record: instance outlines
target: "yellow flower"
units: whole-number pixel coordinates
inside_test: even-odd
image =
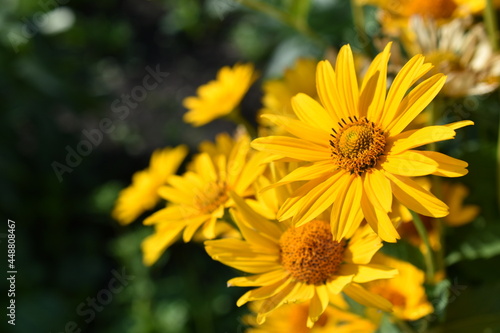
[[[133,176],[131,185],[121,191],[115,205],[112,215],[120,224],[125,225],[131,223],[147,210],[152,209],[158,202],[160,198],[157,192],[160,187],[165,184],[168,177],[176,172],[179,166],[186,156],[188,151],[187,146],[181,145],[175,148],[168,148],[154,151],[151,157],[149,168],[135,173]]]
[[[258,114],[264,114],[268,113],[280,115],[294,116],[290,100],[294,95],[300,92],[307,94],[312,97],[316,97],[315,73],[315,69],[317,61],[310,59],[298,59],[293,68],[286,70],[282,79],[267,80],[263,85],[264,95],[262,99],[263,107]],[[273,123],[264,118],[259,117],[260,133],[273,134],[284,134],[274,131],[280,130]]]
[[[444,200],[449,206],[450,210],[450,214],[443,219],[448,226],[455,227],[460,226],[471,222],[479,215],[480,209],[479,205],[468,204],[464,204],[464,199],[468,196],[469,192],[466,186],[460,183],[442,183]]]
[[[184,116],[184,121],[195,126],[202,126],[212,121],[217,118],[230,114],[238,105],[250,87],[257,77],[252,64],[236,64],[233,68],[227,67],[223,67],[218,71],[216,80],[211,81],[208,83],[199,87],[197,91],[197,96],[186,97],[183,102],[188,111]]]
[[[185,242],[189,242],[198,229],[202,228],[203,235],[207,240],[216,237],[216,222],[223,217],[225,208],[229,207],[233,204],[228,195],[228,191],[232,190],[242,196],[251,194],[251,185],[254,180],[263,170],[265,166],[260,161],[260,154],[254,154],[250,156],[249,136],[245,133],[233,140],[226,134],[219,134],[215,145],[207,143],[201,145],[202,152],[195,157],[187,172],[181,176],[172,176],[168,178],[168,185],[161,187],[158,192],[160,196],[168,201],[167,207],[153,214],[143,222],[147,225],[155,225],[155,233],[145,239],[142,245],[145,264],[152,265],[166,249],[182,235]]]
[[[377,327],[374,323],[353,313],[328,306],[325,311],[314,324],[311,328],[306,327],[310,302],[306,302],[298,304],[287,304],[277,309],[267,317],[266,322],[261,325],[257,324],[256,318],[255,314],[244,317],[245,322],[254,327],[246,330],[246,333],[327,333],[333,332],[338,333],[372,333],[376,331]],[[254,314],[258,312],[258,302],[254,302],[249,305]]]
[[[270,313],[284,304],[310,301],[307,326],[312,327],[325,311],[331,298],[343,292],[356,301],[367,306],[372,306],[387,311],[391,311],[391,303],[378,295],[369,292],[360,284],[379,279],[393,278],[398,271],[382,265],[374,265],[370,263],[372,257],[382,245],[379,237],[368,227],[358,229],[350,240],[333,241],[328,222],[316,220],[297,228],[288,223],[280,223],[268,220],[251,209],[242,199],[231,193],[237,209],[230,209],[234,222],[238,225],[244,239],[224,239],[205,242],[206,250],[212,258],[232,267],[251,274],[247,276],[235,278],[228,281],[228,286],[256,287],[243,295],[237,302],[238,307],[250,301],[263,300],[258,310],[257,323],[262,324]]]
[[[483,24],[472,25],[472,18],[464,19],[456,19],[439,27],[432,21],[416,17],[411,20],[411,30],[415,32],[416,39],[405,46],[410,53],[422,53],[435,67],[435,72],[447,74],[447,81],[440,93],[452,97],[462,97],[472,95],[486,94],[496,89],[499,85],[500,73],[500,55],[493,50]]]
[[[425,277],[423,272],[408,262],[403,261],[378,253],[373,257],[373,262],[378,264],[390,266],[397,269],[399,273],[397,276],[391,279],[374,281],[367,284],[367,289],[382,296],[391,301],[393,305],[393,314],[397,317],[404,320],[416,320],[425,316],[433,312],[433,308],[431,304],[428,300],[423,285]]]
[[[400,237],[388,216],[394,197],[403,205],[420,214],[435,217],[442,217],[448,215],[448,207],[429,192],[413,181],[411,177],[433,174],[448,177],[458,177],[466,174],[467,163],[440,153],[412,149],[430,143],[454,138],[456,129],[473,124],[470,120],[439,126],[430,126],[416,130],[404,131],[408,124],[431,102],[445,82],[445,75],[437,74],[420,83],[405,96],[407,90],[432,68],[420,54],[414,57],[399,71],[386,95],[386,75],[390,44],[373,60],[359,89],[357,82],[351,50],[348,45],[341,48],[334,70],[328,61],[323,61],[318,64],[316,79],[321,104],[305,94],[299,94],[292,98],[293,109],[298,119],[274,115],[263,115],[285,129],[296,137],[274,136],[255,139],[252,144],[254,148],[284,157],[311,163],[295,170],[280,180],[274,187],[296,181],[308,181],[296,190],[280,209],[279,220],[293,218],[293,222],[300,226],[314,218],[333,204],[330,220],[334,239],[339,241],[359,226],[363,218],[384,241],[394,242]]]
[[[448,22],[454,18],[459,17],[463,17],[481,12],[485,8],[486,0],[401,0],[397,1],[389,0],[357,0],[360,5],[374,5],[380,8],[379,19],[386,33],[398,35],[402,32],[411,35],[411,31],[408,27],[408,22],[411,16],[419,16],[424,18],[437,20],[440,24]],[[500,0],[494,0],[496,6],[500,5]]]

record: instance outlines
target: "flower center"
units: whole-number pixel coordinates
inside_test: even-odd
[[[377,126],[364,117],[358,120],[355,116],[353,120],[350,116],[349,123],[342,119],[343,124],[339,122],[340,128],[338,132],[332,128],[333,134],[331,134],[330,147],[331,145],[332,156],[340,167],[352,173],[360,175],[367,170],[375,166],[380,156],[384,154],[386,139],[383,131]]]
[[[195,198],[195,207],[201,212],[206,213],[210,213],[216,210],[220,206],[224,204],[228,200],[227,187],[225,182],[219,180],[212,182],[208,183],[205,188],[201,191],[199,191]]]
[[[436,19],[442,19],[451,18],[457,6],[454,0],[407,0],[403,2],[403,8],[402,12],[404,16],[408,16],[417,15],[424,17]]]
[[[318,285],[326,283],[328,279],[336,273],[343,260],[343,255],[345,247],[344,241],[339,243],[333,240],[329,224],[322,221],[314,220],[298,228],[289,228],[281,237],[279,242],[281,250],[281,263],[286,270],[298,281],[308,284]]]

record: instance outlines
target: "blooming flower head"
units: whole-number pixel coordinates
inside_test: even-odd
[[[118,222],[124,225],[131,223],[147,210],[152,209],[159,201],[158,189],[165,184],[168,177],[176,172],[179,166],[186,156],[188,151],[186,146],[182,145],[175,148],[167,148],[154,151],[151,157],[149,168],[137,172],[133,175],[132,184],[128,187],[121,191],[115,205],[112,215]]]
[[[212,121],[217,118],[228,115],[237,107],[250,87],[257,77],[252,64],[236,64],[231,68],[226,66],[220,69],[215,80],[199,87],[197,91],[197,96],[186,97],[183,102],[188,111],[184,116],[184,121],[195,126],[202,126]]]
[[[424,286],[423,286],[425,278],[424,273],[410,263],[377,253],[373,259],[374,263],[391,266],[397,269],[399,273],[396,277],[390,279],[373,281],[367,284],[368,290],[376,293],[391,301],[393,305],[394,315],[400,319],[405,320],[417,320],[433,312],[433,307],[427,298]]]
[[[305,94],[293,96],[292,105],[297,118],[273,115],[262,115],[289,132],[293,137],[273,136],[255,139],[252,144],[254,148],[288,158],[311,163],[295,170],[280,180],[276,186],[298,181],[308,181],[294,192],[280,209],[278,216],[280,220],[293,219],[293,223],[299,226],[310,221],[333,204],[330,221],[334,239],[340,241],[359,226],[363,218],[384,241],[394,242],[400,237],[388,215],[394,197],[403,205],[420,214],[435,217],[442,217],[448,215],[448,207],[410,178],[430,174],[449,177],[458,177],[466,174],[467,163],[437,152],[412,149],[430,143],[454,138],[456,129],[473,124],[469,120],[446,125],[430,126],[415,130],[404,131],[407,126],[432,100],[443,86],[446,78],[443,74],[436,74],[418,84],[407,94],[408,90],[433,67],[421,55],[413,56],[397,75],[386,93],[386,76],[390,45],[373,60],[359,88],[357,81],[351,50],[348,44],[341,49],[334,69],[328,61],[322,61],[318,64],[316,76],[317,86],[321,104]]]
[[[177,240],[182,235],[184,242],[189,242],[197,230],[201,228],[204,238],[209,239],[216,237],[216,222],[223,217],[225,208],[229,207],[233,204],[228,194],[230,190],[242,196],[252,195],[251,185],[254,180],[263,170],[265,166],[259,160],[259,154],[250,154],[249,135],[245,133],[233,140],[226,134],[219,134],[215,144],[207,143],[201,145],[201,152],[194,159],[187,172],[181,176],[170,176],[166,185],[160,188],[158,192],[161,197],[168,201],[166,208],[162,209],[145,219],[144,224],[149,225],[155,225],[155,233],[144,240],[142,244],[145,264],[152,265],[167,247]]]
[[[411,29],[408,29],[408,24],[410,17],[415,16],[436,20],[440,24],[446,23],[457,17],[463,17],[481,12],[485,7],[487,1],[477,0],[401,0],[397,1],[389,0],[357,0],[361,4],[365,4],[374,5],[380,8],[379,17],[385,32],[394,35],[398,35],[402,33],[406,35],[411,35]],[[495,6],[500,5],[500,1],[495,0]]]
[[[371,321],[361,317],[353,313],[329,306],[325,310],[318,320],[314,324],[311,328],[306,327],[307,322],[310,302],[295,304],[287,304],[277,309],[270,314],[262,325],[259,325],[256,320],[257,315],[253,314],[245,317],[244,321],[253,327],[244,331],[247,333],[327,333],[333,332],[338,333],[374,333],[377,329],[377,325]],[[259,302],[251,302],[250,307],[254,313],[258,313],[258,308]]]
[[[446,74],[448,78],[441,92],[444,95],[452,97],[462,97],[489,93],[498,87],[500,80],[500,54],[494,52],[483,25],[479,24],[472,25],[471,19],[456,19],[438,27],[435,21],[423,19],[419,17],[413,17],[411,21],[411,30],[415,32],[416,39],[406,45],[406,49],[413,53],[422,53],[435,67],[434,71]]]
[[[254,211],[240,198],[232,194],[236,209],[230,209],[232,215],[242,234],[243,239],[224,239],[205,242],[206,250],[212,258],[232,267],[251,274],[228,281],[228,286],[256,287],[243,295],[237,302],[238,307],[250,301],[262,300],[262,305],[258,308],[257,323],[262,324],[270,313],[284,304],[310,301],[308,312],[307,327],[312,327],[325,311],[331,298],[343,292],[356,301],[367,306],[376,307],[385,311],[391,311],[391,304],[383,298],[366,290],[361,284],[378,279],[392,278],[398,271],[382,265],[374,265],[370,263],[372,257],[382,245],[379,237],[368,227],[357,230],[351,239],[338,242],[332,239],[329,225],[326,221],[316,220],[297,228],[289,223],[278,223],[266,219]]]

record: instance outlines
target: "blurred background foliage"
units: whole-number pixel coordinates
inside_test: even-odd
[[[307,9],[291,6],[301,1],[267,1],[300,22],[309,11],[308,22],[315,35],[304,35],[291,26],[229,0],[108,0],[91,2],[80,0],[3,0],[0,12],[0,95],[1,113],[0,203],[4,218],[16,221],[16,265],[18,271],[16,285],[16,327],[7,326],[3,313],[2,332],[64,332],[71,320],[83,332],[202,332],[206,333],[243,332],[242,316],[247,312],[234,306],[242,290],[226,288],[226,281],[235,275],[233,270],[209,259],[200,244],[176,244],[151,268],[143,267],[139,242],[152,231],[138,223],[121,228],[109,215],[119,191],[128,185],[134,172],[147,167],[151,152],[156,148],[187,143],[193,152],[202,140],[213,139],[217,132],[233,130],[235,126],[221,119],[196,130],[182,122],[182,98],[195,94],[196,87],[213,79],[220,66],[249,61],[255,63],[263,78],[276,77],[299,56],[322,57],[327,43],[336,48],[349,41],[357,49],[367,48],[353,27],[348,1],[314,0]],[[494,185],[495,156],[499,105],[497,95],[492,94],[466,115],[478,125],[459,134],[468,136],[466,146],[445,148],[454,151],[454,156],[470,162],[470,174],[462,180],[472,189],[467,202],[481,204],[482,214],[475,223],[455,229],[448,235],[447,256],[450,280],[467,287],[448,308],[452,331],[476,332],[464,323],[463,311],[485,316],[500,312],[498,293],[500,289],[497,268],[500,264],[500,230]],[[68,146],[74,150],[84,137],[83,132],[98,129],[103,118],[111,118],[114,127],[71,172],[64,173],[60,182],[53,169],[53,161],[65,164]],[[169,73],[167,77],[121,120],[112,110],[113,101],[121,100],[143,81],[148,67]],[[114,270],[131,275],[135,278],[88,322],[77,311],[78,306],[108,287]],[[256,83],[243,102],[243,114],[252,121],[260,105],[261,89]],[[2,262],[6,263],[6,222],[0,231]],[[435,293],[440,300],[450,300],[448,286],[443,286]],[[408,244],[407,250],[394,254],[409,260],[416,253]],[[372,24],[366,33],[377,34],[376,24]]]

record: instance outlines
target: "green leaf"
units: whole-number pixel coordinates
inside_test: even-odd
[[[439,326],[429,331],[432,333],[457,333],[484,332],[495,333],[500,332],[500,304],[497,298],[491,295],[500,295],[500,283],[496,282],[479,287],[452,284],[450,291],[449,304],[447,308],[447,320]]]
[[[382,318],[378,328],[377,333],[400,333],[402,332],[391,320],[389,316],[390,315],[384,314]]]
[[[419,249],[404,240],[401,240],[396,243],[384,243],[384,245],[381,249],[381,252],[385,254],[396,258],[410,263],[422,270],[425,271],[425,265],[423,256]]]
[[[461,228],[463,230],[452,230],[450,237],[456,236],[453,242],[449,242],[454,244],[452,249],[445,258],[446,265],[451,265],[463,260],[467,259],[469,260],[481,258],[489,258],[494,256],[500,254],[500,225],[497,223],[486,223],[480,218],[474,225]]]

